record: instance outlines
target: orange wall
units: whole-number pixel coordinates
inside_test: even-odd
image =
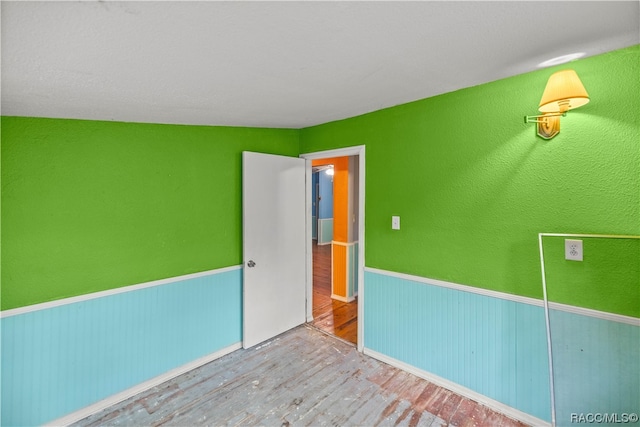
[[[349,157],[337,157],[332,158],[313,160],[311,166],[334,165],[334,175],[333,179],[334,189],[333,220],[333,225],[334,229],[333,240],[346,243],[348,242],[348,200]]]
[[[347,298],[347,280],[346,282],[347,274],[347,247],[337,244],[332,244],[332,296],[338,296],[343,298]]]

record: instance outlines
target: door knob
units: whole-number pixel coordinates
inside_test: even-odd
[[[249,260],[247,264],[247,266],[251,268],[255,266],[256,264],[253,260]]]

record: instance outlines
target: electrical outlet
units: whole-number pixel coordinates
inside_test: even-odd
[[[392,229],[395,230],[399,230],[400,228],[400,217],[398,216],[392,216]]]
[[[565,259],[568,260],[579,261],[583,261],[583,241],[579,240],[565,239]]]

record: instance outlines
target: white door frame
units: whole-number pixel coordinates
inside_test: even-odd
[[[306,255],[306,315],[308,323],[313,320],[311,299],[313,295],[312,240],[311,218],[310,214],[312,207],[312,160],[336,157],[358,156],[359,166],[359,192],[358,209],[359,213],[358,224],[358,310],[357,350],[362,352],[364,348],[364,300],[365,296],[364,283],[365,249],[364,235],[365,215],[365,145],[302,154],[298,157],[306,159],[306,210],[307,214],[306,235],[307,250]]]

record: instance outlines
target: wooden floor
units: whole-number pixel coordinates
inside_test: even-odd
[[[480,426],[504,427],[525,425],[420,378],[359,353],[354,346],[330,336],[309,325],[302,325],[271,340],[246,350],[241,349],[144,392],[74,424],[80,426],[194,426],[198,425],[227,426],[322,426]]]
[[[331,298],[331,245],[317,245],[314,241],[313,246],[313,315],[314,319],[312,325],[328,333],[355,344],[357,343],[357,300],[349,303],[338,301]]]
[[[331,299],[331,247],[314,245],[314,269],[313,322],[309,325],[303,325],[247,350],[239,350],[171,380],[74,424],[78,426],[191,426],[199,425],[264,426],[313,426],[320,425],[343,426],[469,426],[521,427],[525,425],[477,403],[408,373],[359,353],[351,343],[357,343],[357,302],[345,303]],[[326,335],[333,334],[341,340]]]

